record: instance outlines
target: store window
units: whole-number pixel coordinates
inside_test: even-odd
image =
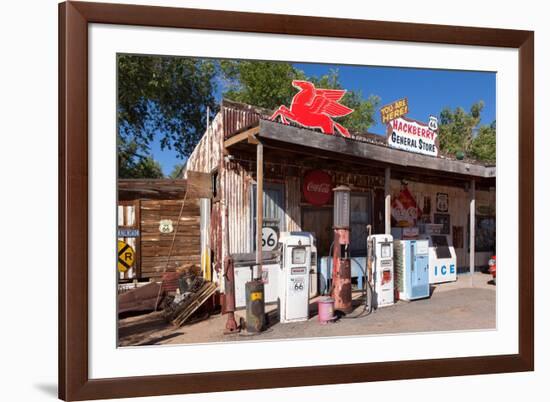
[[[476,215],[475,220],[475,252],[495,252],[496,246],[496,220],[495,216]],[[468,250],[469,248],[470,231],[468,224],[467,229],[467,234]],[[468,214],[468,223],[470,218]]]
[[[371,192],[364,193],[352,193],[351,198],[351,217],[350,221],[351,229],[350,250],[353,256],[365,256],[367,251],[367,225],[372,224],[373,196]]]

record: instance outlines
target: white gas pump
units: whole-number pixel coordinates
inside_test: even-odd
[[[280,322],[285,323],[309,320],[309,288],[312,247],[312,234],[305,232],[281,232],[279,243],[281,243],[282,251],[281,271],[279,277],[279,308]]]
[[[394,276],[393,253],[393,236],[386,234],[369,235],[367,241],[372,250],[373,261],[372,262],[372,279],[368,278],[374,290],[373,299],[372,303],[374,308],[382,307],[394,304]]]

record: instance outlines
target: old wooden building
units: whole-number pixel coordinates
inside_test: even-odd
[[[135,260],[131,268],[119,274],[121,279],[157,280],[166,272],[171,272],[194,265],[200,266],[200,218],[199,199],[189,194],[188,180],[148,179],[124,179],[118,181],[118,223],[119,239],[130,245],[135,250]]]
[[[399,225],[398,218],[392,214],[392,208],[404,187],[412,194],[421,213],[423,222],[440,224],[452,240],[456,251],[459,271],[469,270],[484,265],[494,249],[495,196],[496,168],[471,160],[459,160],[445,156],[432,157],[388,147],[384,137],[373,134],[352,134],[351,138],[323,134],[315,130],[269,121],[269,112],[250,106],[224,101],[220,110],[187,162],[187,170],[211,174],[213,179],[213,195],[208,222],[210,247],[213,252],[213,278],[223,287],[223,258],[231,254],[255,252],[256,239],[256,190],[259,183],[263,188],[262,224],[276,227],[278,231],[312,231],[316,238],[319,257],[328,256],[332,235],[333,210],[332,188],[343,184],[351,188],[351,255],[363,255],[366,251],[366,225],[371,224],[374,233],[390,233],[393,226]],[[475,239],[475,251],[471,254],[470,233]]]

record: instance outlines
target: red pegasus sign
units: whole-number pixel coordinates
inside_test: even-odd
[[[297,80],[293,80],[292,85],[300,91],[293,97],[290,108],[282,105],[277,110],[269,119],[273,121],[280,116],[283,123],[288,125],[288,119],[308,128],[319,128],[324,134],[334,135],[334,127],[345,137],[350,137],[349,131],[346,128],[332,120],[333,117],[339,117],[347,115],[355,111],[339,103],[347,90],[323,89],[318,89],[310,82]]]

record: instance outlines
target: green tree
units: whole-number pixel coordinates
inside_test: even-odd
[[[172,179],[179,179],[181,175],[183,169],[185,165],[185,163],[180,163],[182,164],[176,164],[174,165],[172,170],[168,177]]]
[[[369,128],[375,124],[375,116],[376,110],[380,103],[380,98],[375,95],[370,95],[365,101],[361,91],[347,91],[342,99],[341,103],[351,108],[354,112],[339,119],[340,123],[353,132],[366,132]],[[309,80],[315,84],[319,88],[338,89],[344,89],[340,82],[339,75],[339,71],[337,70],[330,70],[329,73],[320,77],[310,77]]]
[[[117,117],[118,121],[119,171],[125,172],[149,154],[151,144],[156,138],[160,143],[162,149],[175,149],[179,156],[184,157],[190,154],[204,132],[206,125],[206,110],[208,106],[215,113],[218,107],[214,96],[215,88],[216,65],[213,61],[193,58],[150,56],[124,54],[118,56],[118,69],[117,73],[118,95]]]
[[[119,162],[118,177],[127,179],[148,178],[163,178],[163,173],[160,164],[149,155],[143,155],[137,152],[137,145],[134,141],[130,143],[125,143],[122,147],[119,143],[118,158]]]
[[[252,61],[220,61],[221,70],[229,88],[224,93],[224,97],[236,101],[268,109],[274,109],[283,104],[289,104],[296,91],[291,85],[291,81],[297,79],[305,79],[305,75],[300,71],[294,68],[290,63],[276,62]]]
[[[342,89],[339,76],[338,70],[332,70],[327,74],[320,77],[307,77],[304,72],[296,68],[289,63],[279,62],[237,61],[221,61],[220,66],[228,87],[224,94],[225,98],[273,110],[283,104],[289,106],[293,96],[298,92],[291,84],[292,80],[307,80],[313,82],[318,88]],[[352,131],[363,132],[373,125],[376,109],[380,101],[379,97],[371,95],[368,99],[364,99],[361,92],[347,91],[342,100],[342,104],[354,109],[353,113],[338,120],[342,124]]]
[[[496,163],[496,120],[490,125],[485,125],[480,127],[478,132],[472,142],[471,152],[471,156],[479,160],[491,163]]]
[[[445,108],[440,114],[439,129],[438,136],[441,150],[450,154],[455,155],[459,152],[464,152],[464,154],[469,156],[471,152],[471,148],[474,137],[474,129],[478,126],[481,119],[481,112],[484,105],[483,101],[479,101],[472,106],[469,113],[460,107],[456,108],[454,112],[449,108]]]

